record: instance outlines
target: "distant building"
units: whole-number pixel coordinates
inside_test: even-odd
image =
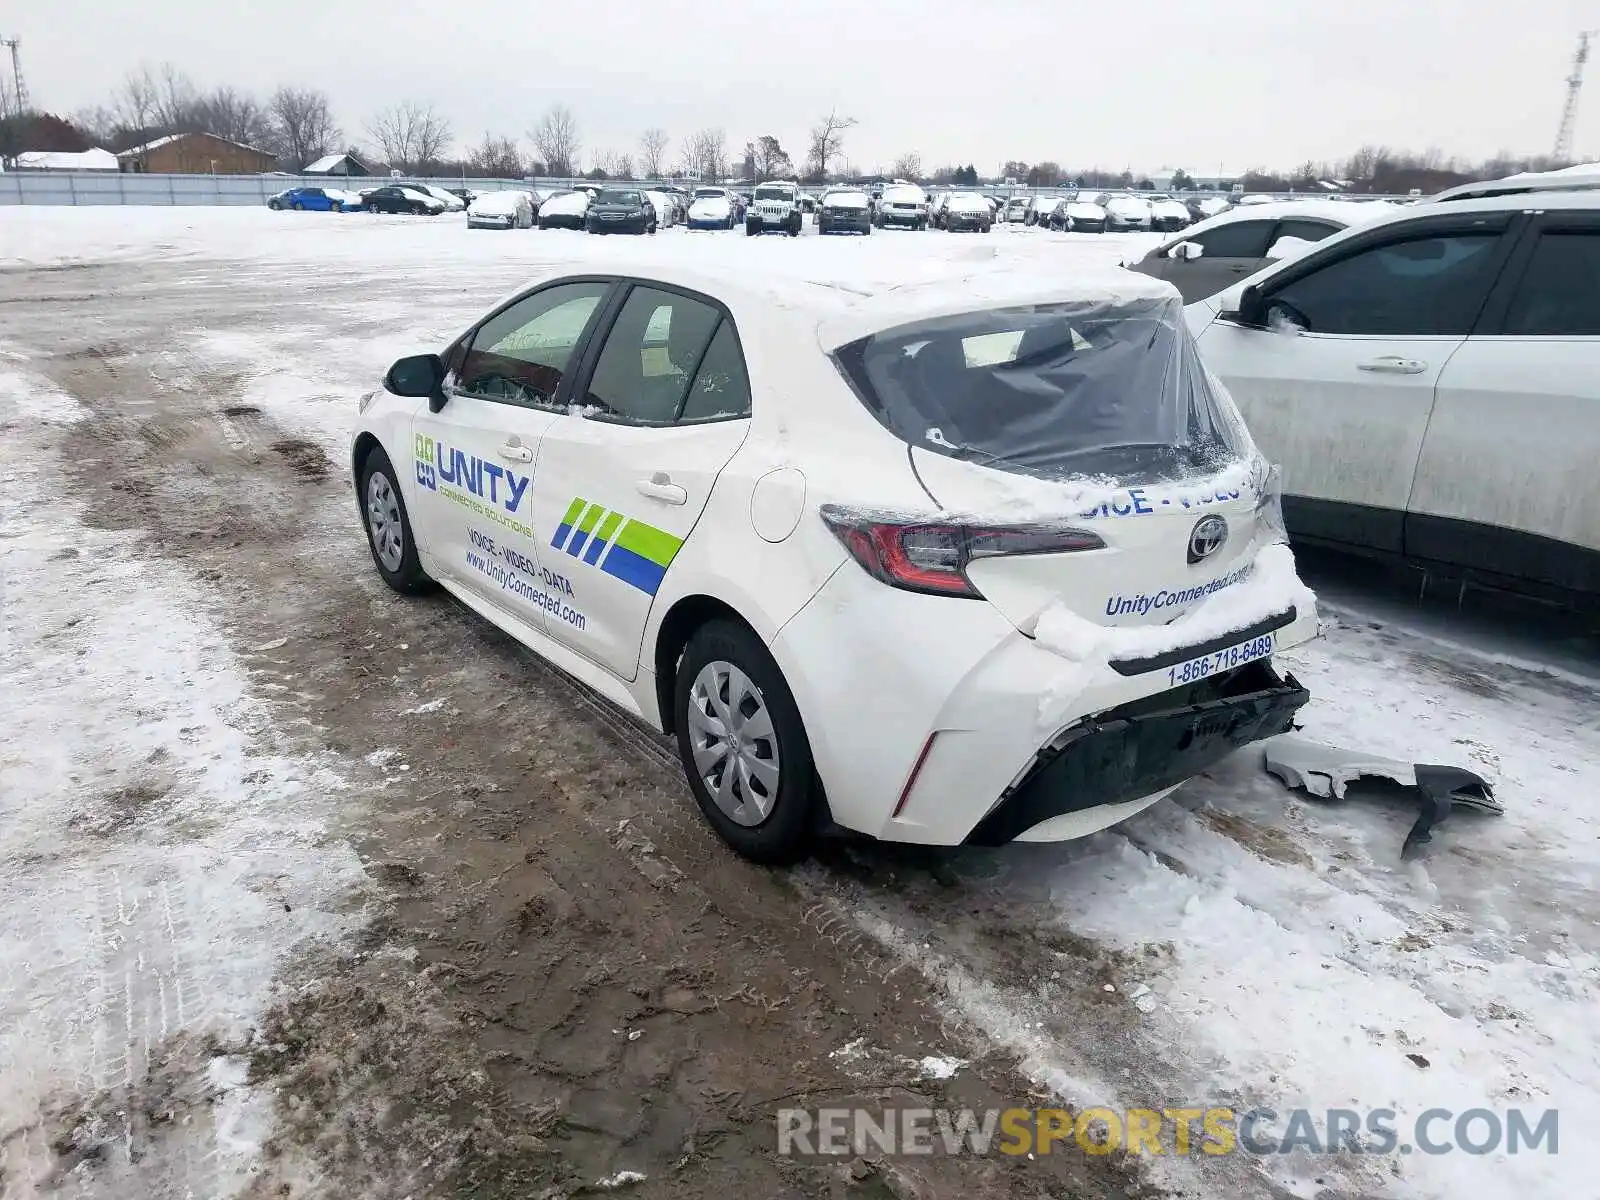
[[[325,156],[305,167],[301,174],[352,177],[367,177],[374,174],[372,169],[352,154],[345,153]]]
[[[196,174],[256,174],[272,172],[277,169],[276,155],[207,133],[184,133],[167,136],[121,152],[116,157],[123,172]]]
[[[82,152],[25,152],[17,156],[16,167],[22,170],[94,170],[115,171],[119,169],[118,157],[110,151],[97,148]]]

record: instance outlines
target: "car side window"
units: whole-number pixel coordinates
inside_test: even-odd
[[[732,322],[724,317],[703,357],[698,372],[686,398],[680,418],[683,423],[699,422],[749,416],[753,407],[747,369]]]
[[[1340,227],[1330,223],[1303,219],[1287,219],[1279,222],[1273,241],[1285,237],[1291,237],[1310,242],[1318,242],[1339,231]]]
[[[457,390],[465,395],[527,406],[551,406],[582,335],[610,285],[601,280],[552,286],[524,298],[485,322],[477,331],[458,373]]]
[[[634,286],[618,314],[594,367],[584,402],[587,416],[644,425],[668,425],[677,420],[683,401],[721,317],[720,311],[704,301],[644,286]]]
[[[1238,258],[1257,259],[1266,257],[1269,238],[1277,223],[1269,220],[1244,220],[1220,226],[1185,239],[1202,245],[1205,258]]]
[[[1282,287],[1268,297],[1269,309],[1308,332],[1384,336],[1467,335],[1485,301],[1495,273],[1495,249],[1500,239],[1500,232],[1472,231],[1432,233],[1358,250]]]
[[[1547,232],[1540,236],[1507,313],[1503,329],[1506,334],[1541,336],[1600,336],[1600,230],[1581,232]]]

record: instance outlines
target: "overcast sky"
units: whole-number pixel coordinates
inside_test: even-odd
[[[1197,174],[1343,157],[1364,142],[1482,157],[1498,152],[1549,153],[1579,28],[1600,26],[1600,0],[1324,0],[960,0],[581,0],[233,0],[221,4],[190,0],[51,0],[6,8],[0,34],[21,37],[25,76],[37,106],[62,113],[105,101],[130,66],[172,61],[204,87],[222,84],[263,92],[283,82],[327,90],[348,139],[370,143],[363,127],[374,111],[401,98],[430,101],[449,119],[459,142],[474,143],[487,131],[523,135],[552,102],[569,104],[578,118],[586,151],[636,150],[640,130],[658,124],[676,140],[702,126],[725,127],[730,149],[760,134],[773,133],[798,161],[815,118],[833,107],[860,120],[844,142],[848,161],[867,170],[915,149],[927,168],[970,161],[986,172],[1008,157],[1141,172],[1173,165]],[[1600,65],[1593,67],[1578,129],[1577,149],[1600,158]]]

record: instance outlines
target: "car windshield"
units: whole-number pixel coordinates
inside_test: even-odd
[[[605,189],[599,195],[595,203],[605,204],[637,206],[642,203],[641,192],[630,190]]]
[[[776,186],[762,186],[755,189],[754,198],[758,201],[762,200],[781,201],[791,201],[795,199],[796,193],[788,188]]]
[[[1214,470],[1242,453],[1243,435],[1229,403],[1213,391],[1184,318],[1180,299],[1173,297],[1116,302],[1092,301],[1003,308],[932,319],[870,335],[839,348],[834,356],[862,402],[891,432],[912,446],[1011,472],[1053,479],[1102,476],[1151,482]]]

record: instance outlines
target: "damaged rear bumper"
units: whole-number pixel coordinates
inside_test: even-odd
[[[1054,818],[1100,808],[1110,808],[1164,792],[1212,766],[1238,748],[1289,731],[1296,712],[1311,698],[1291,675],[1280,677],[1265,659],[1184,687],[1141,698],[1081,720],[1060,734],[1040,752],[1034,764],[967,836],[966,845],[999,846]]]

